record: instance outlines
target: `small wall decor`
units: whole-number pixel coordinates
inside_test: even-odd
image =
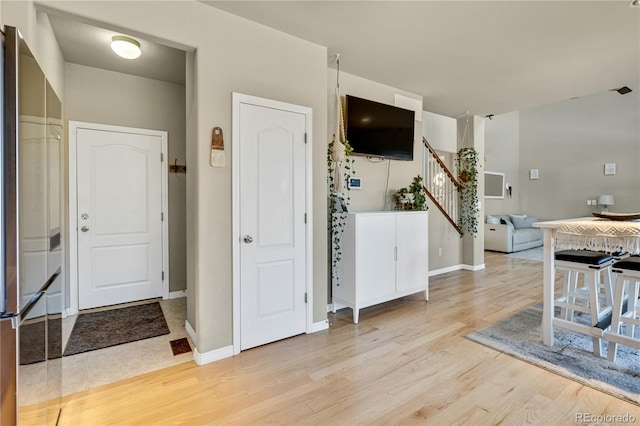
[[[535,180],[539,179],[539,170],[537,169],[530,169],[530,180]]]
[[[223,130],[219,127],[214,127],[212,133],[212,137],[210,153],[210,163],[212,167],[224,167],[225,165],[224,141],[223,136]]]
[[[604,166],[604,175],[615,175],[616,173],[616,163],[605,163]]]

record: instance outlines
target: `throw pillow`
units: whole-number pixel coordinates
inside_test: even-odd
[[[527,219],[526,215],[510,215],[513,224],[515,229],[527,228],[531,227],[528,222]]]
[[[499,219],[498,218],[494,216],[489,215],[488,214],[486,223],[489,224],[499,224],[501,223]]]

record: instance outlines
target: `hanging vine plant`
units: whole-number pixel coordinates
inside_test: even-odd
[[[327,154],[329,205],[329,209],[328,228],[331,241],[331,253],[332,263],[331,276],[337,286],[340,286],[340,279],[337,266],[343,256],[341,244],[341,240],[346,224],[347,213],[350,202],[350,189],[348,185],[348,181],[354,174],[353,166],[354,160],[351,158],[352,148],[348,141],[340,142],[336,142],[335,134],[333,139],[329,144]],[[335,144],[340,144],[344,145],[344,155],[342,159],[337,161],[335,157],[336,148],[340,149]]]
[[[460,185],[460,210],[459,226],[463,231],[474,234],[478,233],[478,196],[477,192],[478,186],[478,152],[473,148],[466,147],[459,150],[457,154],[456,163]]]

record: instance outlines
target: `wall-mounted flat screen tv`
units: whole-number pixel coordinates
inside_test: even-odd
[[[346,136],[353,149],[353,154],[399,160],[413,161],[413,153],[415,114],[413,111],[352,96],[346,94]]]

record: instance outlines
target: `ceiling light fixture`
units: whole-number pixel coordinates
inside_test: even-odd
[[[632,0],[629,4],[630,7],[640,7],[640,0]]]
[[[132,38],[125,36],[112,36],[111,49],[118,55],[126,59],[134,59],[139,58],[141,54],[140,43],[136,40]]]

